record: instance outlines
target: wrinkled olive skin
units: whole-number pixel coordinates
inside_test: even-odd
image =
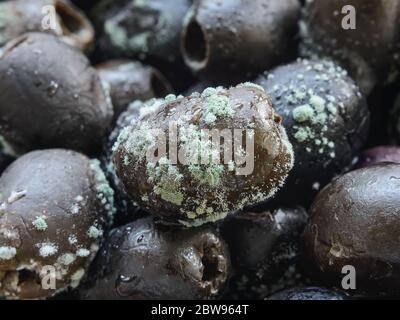
[[[303,39],[304,45],[303,54],[307,56],[327,56],[336,60],[347,69],[365,94],[369,94],[376,85],[382,86],[394,80],[398,74],[399,59],[397,58],[400,51],[400,35],[398,31],[400,27],[400,2],[396,0],[339,0],[335,1],[307,1],[304,18]],[[356,29],[343,30],[342,21],[349,12],[342,14],[342,8],[349,5],[354,6],[356,17]]]
[[[298,288],[293,288],[284,290],[274,294],[267,298],[267,300],[301,300],[305,301],[310,300],[316,300],[320,301],[325,300],[346,300],[349,298],[345,294],[338,291],[335,291],[323,288],[315,287],[300,287]]]
[[[0,4],[0,47],[17,37],[27,32],[47,32],[55,35],[66,43],[76,47],[83,51],[88,51],[91,47],[94,41],[94,29],[91,23],[84,13],[67,0],[16,0],[12,1],[6,1]],[[52,12],[44,9],[53,6],[57,17],[55,24],[55,29],[44,29],[43,26],[50,22],[48,18]]]
[[[280,123],[281,119],[271,106],[269,98],[260,87],[249,84],[244,84],[230,89],[213,89],[187,97],[178,97],[172,102],[165,101],[157,111],[149,114],[124,129],[114,147],[113,160],[117,173],[130,197],[136,201],[142,208],[171,222],[193,226],[223,219],[229,212],[241,209],[246,205],[254,204],[272,197],[283,184],[293,164],[292,150],[284,130]],[[235,129],[246,131],[253,141],[248,144],[254,146],[254,154],[247,153],[250,160],[245,166],[250,171],[246,175],[240,172],[240,165],[236,166],[237,160],[232,157],[233,170],[222,160],[216,173],[214,164],[208,163],[194,168],[190,165],[184,165],[180,160],[174,165],[169,158],[163,163],[152,164],[146,155],[146,139],[151,139],[157,145],[155,134],[149,134],[149,129],[157,129],[168,135],[170,123],[178,123],[178,151],[190,152],[198,147],[196,136],[184,131],[192,128],[195,133],[205,129],[213,129],[228,130],[230,134]],[[208,108],[224,103],[230,111],[230,116],[218,116],[210,122],[208,116],[213,115]],[[156,171],[151,170],[154,164]],[[163,183],[169,179],[169,183]],[[209,95],[210,90],[214,93]],[[254,167],[250,162],[254,162]]]
[[[2,96],[0,103],[0,130],[8,142],[17,150],[21,152],[37,149],[60,147],[79,151],[90,152],[99,148],[101,143],[101,137],[105,135],[110,124],[113,112],[108,93],[104,89],[96,70],[90,66],[88,59],[76,49],[64,43],[54,36],[42,33],[28,33],[9,42],[0,58],[0,89]]]
[[[184,27],[182,34],[182,51],[186,64],[194,71],[207,78],[222,81],[229,79],[236,78],[240,81],[247,80],[258,73],[291,59],[290,53],[295,53],[297,25],[300,14],[300,6],[297,0],[259,0],[249,1],[235,0],[225,1],[201,0],[195,2],[185,18]]]
[[[277,195],[276,201],[281,205],[298,204],[309,205],[318,191],[324,187],[335,176],[343,172],[351,165],[354,158],[366,142],[370,123],[370,116],[365,99],[353,81],[346,75],[346,71],[329,60],[299,60],[290,64],[279,67],[259,77],[255,82],[262,86],[271,98],[274,108],[283,118],[282,123],[286,130],[294,149],[295,157],[294,167],[284,187]],[[303,119],[295,113],[305,106],[312,106],[312,115],[305,114]],[[321,106],[317,104],[314,107],[312,99],[323,101],[323,112],[318,111]],[[314,94],[309,95],[310,89]],[[300,133],[305,133],[304,138]]]
[[[367,150],[362,153],[359,160],[356,165],[356,168],[361,168],[373,165],[384,162],[391,162],[400,164],[400,148],[396,146],[379,146]]]
[[[110,85],[110,93],[114,110],[114,118],[116,118],[124,111],[125,111],[129,104],[136,100],[146,101],[147,100],[156,97],[164,97],[173,90],[171,86],[161,73],[156,69],[150,66],[146,66],[137,61],[123,60],[112,60],[95,66],[101,79]]]
[[[302,208],[298,208],[290,209],[282,208],[271,211],[257,212],[244,212],[230,216],[222,222],[221,229],[221,234],[228,244],[231,253],[232,263],[236,272],[236,276],[231,280],[231,294],[236,293],[242,297],[257,299],[262,291],[261,287],[272,283],[282,276],[289,266],[296,264],[299,260],[300,250],[299,245],[300,241],[300,237],[308,220],[307,212]],[[245,285],[241,284],[244,281]]]
[[[399,206],[400,202],[400,165],[385,163],[364,168],[350,172],[338,178],[319,193],[310,210],[311,220],[305,231],[305,247],[310,262],[325,280],[340,281],[342,274],[342,267],[346,265],[354,266],[357,277],[357,289],[387,293],[394,292],[399,292],[400,276],[400,256],[398,248],[398,241],[400,234]]]
[[[126,300],[149,299],[157,300],[162,299],[207,299],[216,298],[222,290],[230,274],[230,263],[229,252],[225,244],[212,227],[204,227],[192,229],[177,229],[158,224],[151,218],[145,218],[111,231],[105,244],[101,249],[92,269],[93,284],[81,293],[84,299],[117,299]]]
[[[89,233],[90,228],[102,231],[106,218],[106,209],[99,199],[97,174],[88,158],[76,152],[59,149],[35,151],[20,157],[5,170],[0,179],[1,206],[0,221],[0,297],[12,299],[42,299],[53,296],[71,287],[77,287],[98,250],[101,239],[101,233]],[[43,266],[54,266],[59,275],[56,281],[56,289],[46,289],[42,287],[42,277],[48,273],[41,274]],[[2,256],[1,251],[5,248],[15,248],[14,256]],[[44,244],[49,245],[46,252]]]

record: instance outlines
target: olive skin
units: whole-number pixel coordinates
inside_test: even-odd
[[[91,67],[87,58],[76,49],[64,43],[54,36],[42,33],[28,33],[9,42],[0,58],[0,89],[2,93],[2,98],[0,102],[0,131],[8,142],[19,152],[24,152],[34,149],[61,147],[79,151],[90,152],[97,149],[101,143],[101,137],[105,135],[110,124],[113,112],[109,96],[103,86],[95,69]]]
[[[0,136],[0,175],[18,156],[9,144]]]
[[[0,4],[0,47],[17,37],[27,32],[45,32],[56,35],[64,42],[76,47],[83,51],[88,51],[91,47],[94,41],[94,29],[91,23],[84,13],[67,0],[31,0],[27,1],[21,0],[5,1]],[[54,11],[44,10],[50,6],[53,6],[56,17],[55,24],[55,29],[44,29],[44,25],[49,28],[49,18]]]
[[[369,94],[376,85],[381,86],[394,80],[398,74],[400,47],[400,34],[398,30],[400,26],[400,2],[396,0],[373,0],[369,1],[359,0],[339,0],[337,1],[307,1],[304,12],[302,34],[304,46],[303,51],[304,56],[326,56],[336,60],[347,69],[365,94]],[[343,30],[342,21],[345,17],[341,9],[350,5],[355,9],[356,29]]]
[[[280,123],[281,119],[271,106],[269,98],[261,87],[251,84],[244,84],[230,89],[216,88],[208,88],[203,93],[185,97],[168,96],[158,110],[143,117],[138,121],[122,130],[113,149],[113,160],[117,173],[130,197],[136,201],[142,208],[171,222],[194,226],[223,219],[228,213],[272,197],[283,184],[293,164],[292,150],[284,129]],[[162,153],[163,136],[167,142],[175,143],[178,156],[175,160],[172,152]],[[209,129],[215,129],[220,138],[224,130],[232,139],[226,138],[212,141],[206,134]],[[159,146],[158,159],[153,159],[150,155],[154,146]],[[233,139],[234,129],[247,143],[240,145],[239,138]],[[245,155],[245,163],[240,164],[239,154]],[[170,134],[170,127],[177,132],[176,138]],[[221,150],[227,151],[229,158],[221,154]],[[229,145],[221,144],[221,140],[226,141]],[[208,161],[212,158],[220,161]]]
[[[156,69],[150,66],[146,66],[137,61],[123,60],[112,60],[100,64],[96,66],[98,72],[101,79],[110,85],[110,93],[114,111],[114,118],[116,118],[124,111],[125,111],[129,104],[136,100],[145,101],[155,97],[164,97],[173,90],[171,86],[161,73]]]
[[[373,165],[384,162],[391,162],[400,164],[400,148],[396,146],[379,146],[367,150],[362,153],[359,160],[356,165],[356,168],[361,168]]]
[[[285,251],[291,251],[291,246],[297,246],[297,240],[302,232],[308,220],[307,212],[303,208],[299,208],[289,209],[284,208],[257,213],[255,212],[245,212],[229,217],[223,221],[221,228],[221,232],[224,238],[227,242],[231,251],[232,262],[236,270],[249,271],[258,271],[263,268],[265,272],[270,277],[268,264],[273,264],[274,254],[279,259],[280,250]]]
[[[400,202],[400,164],[385,163],[364,168],[350,172],[338,178],[319,193],[310,209],[311,219],[306,229],[304,241],[308,259],[325,280],[341,281],[343,266],[348,265],[354,266],[356,273],[358,290],[376,291],[385,293],[399,292],[400,276],[400,255],[397,249],[400,232],[399,206]]]
[[[102,237],[102,231],[107,221],[108,214],[112,214],[112,193],[96,161],[92,161],[84,155],[71,151],[59,149],[35,151],[20,157],[5,170],[0,179],[1,206],[0,219],[0,297],[8,299],[42,299],[47,298],[71,288],[76,288],[85,274],[99,247]],[[53,266],[57,276],[55,288],[47,289],[42,286],[42,281],[48,273],[43,270],[44,266]]]
[[[216,298],[223,289],[230,274],[230,261],[228,249],[211,226],[191,229],[176,229],[159,224],[151,218],[145,218],[111,231],[93,266],[92,275],[95,279],[89,287],[82,291],[82,299],[134,300],[143,299],[172,299],[176,300],[183,299],[207,299]]]
[[[192,70],[210,79],[227,80],[235,77],[241,81],[247,80],[258,73],[291,59],[289,52],[295,52],[297,27],[298,20],[300,16],[300,6],[297,0],[259,0],[251,1],[235,0],[223,1],[202,0],[196,1],[186,16],[182,36],[182,53],[186,63]]]
[[[185,91],[185,95],[190,95],[197,92],[203,92],[206,88],[210,87],[214,87],[216,86],[215,83],[213,83],[209,81],[198,81],[191,86]],[[237,84],[236,82],[235,86]]]
[[[236,274],[230,283],[230,293],[246,299],[258,299],[265,296],[264,290],[265,285],[273,285],[290,267],[295,265],[299,261],[300,253],[300,245],[301,235],[308,221],[308,214],[302,207],[296,208],[280,208],[273,210],[258,212],[242,212],[236,215],[230,216],[222,222],[220,228],[222,236],[228,244],[231,254],[233,266]]]
[[[13,160],[15,160],[13,156],[9,156],[11,155],[4,153],[1,149],[0,151],[0,174],[4,171]]]
[[[348,300],[347,296],[343,293],[323,288],[315,287],[300,287],[298,288],[293,288],[284,290],[274,294],[267,298],[266,300],[301,300],[305,301],[310,300],[316,300],[320,301],[327,300]]]
[[[262,86],[271,98],[274,109],[283,117],[282,124],[286,129],[295,153],[295,165],[284,187],[278,194],[276,200],[284,205],[295,204],[309,205],[318,191],[331,181],[333,177],[345,171],[347,167],[351,166],[353,160],[367,140],[370,123],[370,114],[364,97],[352,79],[347,76],[347,72],[331,61],[325,60],[312,60],[300,59],[295,62],[278,67],[258,77],[256,83]]]

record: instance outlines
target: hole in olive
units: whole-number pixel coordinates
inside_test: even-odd
[[[22,270],[18,270],[18,285],[20,285],[23,283],[40,283],[40,281],[36,272],[28,269],[20,269]]]
[[[212,281],[217,277],[220,272],[218,266],[219,268],[219,262],[217,257],[218,255],[213,251],[216,251],[211,248],[205,248],[204,254],[202,258],[202,263],[204,268],[203,271],[202,281]]]
[[[82,22],[78,14],[74,12],[73,8],[69,7],[64,3],[61,1],[57,1],[55,8],[58,15],[60,17],[61,23],[62,28],[64,32],[73,34],[77,34],[81,31],[82,27]]]
[[[162,79],[160,75],[155,72],[153,72],[151,78],[151,87],[156,97],[164,97],[169,93],[169,89],[164,79]]]
[[[275,114],[274,117],[274,122],[280,124],[282,121],[281,115],[280,117],[279,115]]]
[[[183,42],[184,49],[188,58],[195,62],[202,63],[206,59],[207,53],[207,46],[205,36],[201,27],[195,20],[192,20],[187,27]]]

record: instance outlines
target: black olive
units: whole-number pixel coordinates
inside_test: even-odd
[[[300,12],[300,6],[297,0],[264,0],[242,1],[229,1],[197,0],[185,17],[184,28],[182,35],[182,52],[186,63],[192,70],[205,76],[209,79],[217,79],[222,82],[236,78],[240,81],[247,80],[258,73],[289,60],[296,51],[296,41],[297,25]]]
[[[19,158],[6,169],[0,179],[0,298],[23,299],[34,299],[50,297],[69,288],[76,288],[85,274],[99,247],[106,221],[113,213],[113,193],[108,184],[97,160],[92,160],[76,152],[58,149],[31,152]],[[56,278],[55,287],[48,289],[42,286],[43,277],[51,271]],[[54,270],[44,271],[50,265]]]
[[[342,271],[344,266],[350,266],[354,267],[356,283],[356,289],[386,293],[399,292],[400,278],[400,255],[397,249],[400,233],[400,213],[399,209],[400,201],[400,164],[383,163],[367,167],[350,172],[336,179],[318,194],[310,210],[311,218],[305,233],[305,244],[311,267],[317,271],[317,275],[328,281],[334,281],[338,287],[343,276]]]
[[[190,0],[150,0],[146,1],[136,0],[110,1],[106,0],[100,2],[94,9],[92,15],[98,30],[98,45],[102,55],[110,57],[117,56],[123,56],[144,59],[150,58],[171,63],[181,60],[179,51],[180,37],[184,16],[189,9],[191,2]]]
[[[64,43],[54,36],[43,33],[28,33],[13,40],[6,46],[0,58],[0,90],[2,94],[0,101],[0,131],[8,142],[21,152],[37,149],[59,147],[88,152],[100,148],[101,138],[106,133],[113,114],[110,98],[101,81],[95,69],[91,67],[87,58],[78,50]]]
[[[222,222],[221,233],[228,244],[231,252],[232,264],[236,272],[231,282],[231,294],[248,298],[259,298],[265,296],[265,291],[270,290],[277,282],[286,280],[280,278],[288,278],[289,273],[295,273],[291,276],[297,277],[297,272],[292,268],[299,262],[300,252],[300,237],[308,220],[308,216],[305,210],[301,207],[292,209],[280,208],[275,210],[260,212],[244,212],[230,216]]]
[[[396,79],[400,62],[400,35],[398,31],[400,18],[400,8],[397,1],[375,0],[366,1],[362,0],[309,1],[306,4],[304,17],[301,30],[303,42],[302,54],[308,57],[329,57],[336,60],[347,69],[365,94],[369,94],[376,85],[382,86]],[[353,26],[347,26],[345,22],[354,22]]]
[[[345,171],[352,163],[353,159],[366,141],[370,122],[369,113],[365,99],[353,81],[347,76],[347,72],[329,60],[299,60],[290,64],[279,67],[266,74],[259,77],[256,82],[262,86],[271,98],[273,107],[283,119],[282,124],[286,129],[290,140],[293,145],[295,156],[295,165],[286,182],[284,187],[277,195],[277,200],[284,205],[295,204],[302,204],[309,205],[316,193],[328,183],[335,176]]]
[[[204,227],[192,229],[177,229],[158,224],[151,218],[144,218],[122,227],[112,230],[105,244],[100,250],[93,267],[91,285],[81,293],[84,299],[207,299],[216,298],[221,293],[230,274],[230,261],[228,249],[223,241],[212,227]]]
[[[362,153],[356,165],[357,168],[360,168],[384,162],[391,162],[400,164],[400,148],[396,146],[379,146],[367,150]]]
[[[292,147],[281,124],[281,119],[271,106],[269,98],[261,87],[247,83],[230,89],[218,88],[208,88],[201,94],[194,94],[188,97],[167,96],[159,108],[155,102],[158,111],[149,113],[122,130],[113,149],[113,159],[116,171],[123,184],[128,195],[144,209],[173,223],[195,226],[222,219],[230,212],[272,197],[283,184],[293,164]],[[177,141],[176,146],[178,158],[174,159],[171,152],[162,153],[163,137],[173,145],[175,139],[170,133],[170,126],[176,125]],[[215,129],[219,139],[204,135],[206,130]],[[153,147],[159,148],[156,159],[148,158]],[[240,141],[234,137],[235,131],[240,133]],[[210,153],[213,158],[221,161],[210,160]],[[227,155],[220,152],[227,149]]]
[[[91,47],[94,41],[94,30],[92,25],[88,18],[76,7],[68,0],[14,0],[0,3],[0,48],[8,42],[27,32],[47,32],[56,35],[63,41],[84,51],[88,51]],[[50,8],[54,8],[55,17],[54,22],[51,22],[53,12]]]
[[[172,90],[170,85],[161,73],[155,68],[141,64],[140,62],[127,60],[113,60],[97,65],[96,68],[101,79],[110,85],[110,93],[114,110],[114,117],[116,118],[124,111],[125,111],[129,104],[137,100],[145,101],[155,97],[165,97]]]

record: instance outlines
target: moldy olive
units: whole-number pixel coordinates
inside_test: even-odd
[[[282,124],[286,129],[290,140],[293,145],[296,161],[293,169],[284,187],[277,196],[277,200],[284,205],[299,204],[309,205],[316,193],[329,182],[335,176],[345,171],[366,141],[370,122],[369,111],[364,97],[352,79],[348,77],[346,71],[331,61],[325,60],[299,60],[295,62],[278,67],[258,78],[255,82],[263,87],[271,98],[274,109],[283,117]]]
[[[303,39],[303,55],[308,57],[312,56],[329,57],[334,59],[347,69],[365,94],[369,94],[376,85],[382,86],[396,79],[400,62],[400,35],[399,31],[400,25],[400,0],[351,0],[317,1],[307,0],[301,31]]]
[[[76,288],[84,276],[100,245],[104,226],[114,215],[113,202],[113,193],[108,184],[97,160],[92,160],[76,152],[58,149],[31,152],[19,158],[4,171],[0,179],[0,298],[15,299],[37,299],[50,297],[71,288]],[[42,286],[42,279],[47,285],[49,272],[55,272],[55,288],[48,289]]]
[[[116,171],[127,192],[142,208],[171,222],[194,226],[222,219],[230,212],[272,197],[283,184],[293,164],[293,156],[292,147],[281,124],[281,118],[273,109],[269,98],[261,87],[248,83],[230,89],[218,88],[208,88],[201,94],[195,93],[188,97],[167,96],[163,104],[154,112],[148,114],[122,130],[113,148],[113,159]],[[168,139],[168,151],[165,143]]]

